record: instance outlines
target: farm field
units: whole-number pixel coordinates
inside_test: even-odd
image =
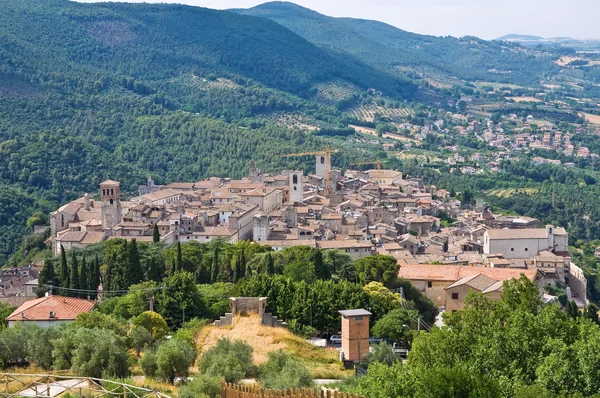
[[[543,102],[543,101],[537,98],[529,96],[524,96],[520,97],[507,97],[507,99],[512,100],[513,100],[516,102],[534,102],[539,103]]]
[[[591,114],[587,113],[580,113],[580,116],[583,116],[587,122],[592,123],[590,124],[600,125],[600,116],[598,115]]]
[[[512,89],[519,89],[524,87],[514,84],[501,83],[491,82],[475,82],[477,83],[473,83],[479,88],[480,88],[484,86],[490,86],[494,88],[496,90],[505,87]]]
[[[353,117],[360,120],[370,121],[374,121],[375,114],[378,113],[385,117],[394,118],[405,118],[413,114],[413,110],[406,108],[390,108],[377,105],[366,105],[348,110],[347,112]]]
[[[357,87],[348,83],[344,82],[332,82],[328,83],[322,83],[315,85],[318,91],[316,96],[316,100],[327,103],[332,104],[336,103],[341,100],[355,94],[360,94],[361,90]]]
[[[518,191],[520,192],[524,192],[528,194],[532,194],[538,191],[534,188],[524,188],[516,189],[510,188],[512,189],[499,189],[488,191],[489,196],[490,195],[506,198],[510,197]]]

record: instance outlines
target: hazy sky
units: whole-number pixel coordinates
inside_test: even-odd
[[[509,33],[529,34],[546,37],[568,36],[580,38],[600,38],[600,26],[597,21],[600,14],[600,0],[344,0],[297,0],[296,3],[327,15],[379,20],[409,31],[425,34],[461,36],[472,35],[487,39],[493,39]],[[248,8],[265,2],[260,0],[131,0],[129,1],[158,3],[173,2],[218,9],[237,8]]]

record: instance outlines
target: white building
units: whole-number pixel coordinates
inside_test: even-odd
[[[564,228],[556,228],[551,225],[547,225],[546,228],[520,229],[493,229],[487,230],[484,234],[484,254],[501,254],[508,259],[519,259],[530,258],[538,254],[539,252],[547,250],[555,253],[568,252],[568,235]]]

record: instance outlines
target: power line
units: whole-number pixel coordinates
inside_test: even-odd
[[[152,291],[162,290],[168,288],[165,286],[161,286],[154,288],[141,289],[131,290],[132,289],[126,290],[97,290],[79,289],[63,287],[50,285],[44,285],[44,287],[50,289],[70,291],[74,292],[89,293],[103,293],[101,294],[108,293],[127,293],[135,291],[141,292]]]

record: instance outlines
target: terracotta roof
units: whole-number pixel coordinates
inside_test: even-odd
[[[505,281],[499,281],[495,283],[486,288],[482,293],[485,294],[490,293],[495,291],[499,291],[502,292],[503,290],[503,282]]]
[[[90,301],[82,299],[76,298],[57,296],[48,296],[26,302],[18,308],[5,319],[8,321],[46,321],[75,320],[79,314],[89,312],[95,306],[95,301]],[[53,317],[50,317],[50,312],[53,312]]]
[[[85,236],[87,232],[83,231],[68,231],[64,233],[57,236],[57,241],[64,242],[81,242]]]
[[[107,185],[120,185],[120,182],[119,182],[112,180],[107,180],[105,181],[100,184],[100,186]]]
[[[96,232],[88,231],[85,236],[81,241],[82,244],[95,244],[101,242],[105,239],[106,236],[104,232]]]
[[[399,277],[409,280],[433,280],[454,282],[467,276],[482,274],[498,281],[519,278],[522,273],[530,280],[534,280],[538,270],[527,270],[504,268],[474,267],[468,266],[444,265],[416,264],[406,264],[401,267],[398,273]]]
[[[451,289],[456,287],[465,285],[479,291],[483,291],[497,281],[485,275],[481,274],[476,274],[469,276],[465,277],[446,287],[445,289]]]
[[[369,241],[345,240],[332,240],[330,241],[317,241],[317,246],[322,249],[350,248],[371,248],[373,244]]]
[[[542,228],[528,228],[524,229],[493,229],[487,230],[487,232],[489,239],[499,240],[520,239],[547,239],[546,229]]]

